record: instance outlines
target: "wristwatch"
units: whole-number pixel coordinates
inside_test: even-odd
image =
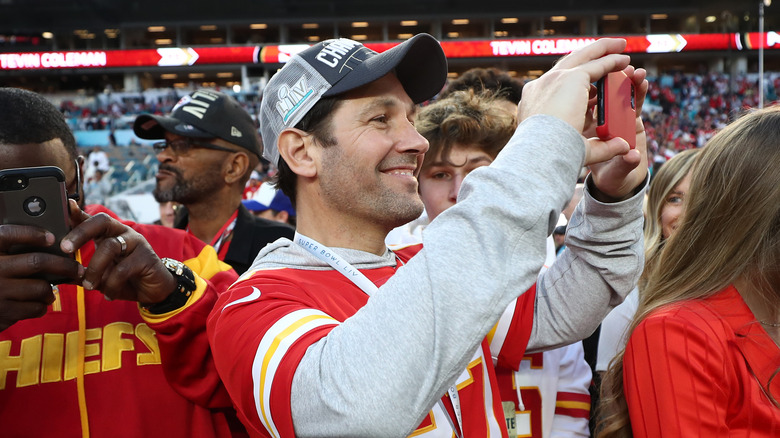
[[[173,292],[169,294],[167,298],[160,302],[151,304],[147,306],[143,306],[146,311],[155,314],[162,314],[176,310],[184,306],[187,302],[192,293],[196,290],[197,286],[195,281],[195,277],[191,269],[181,262],[168,258],[160,259],[168,271],[171,272],[176,280],[176,286]]]

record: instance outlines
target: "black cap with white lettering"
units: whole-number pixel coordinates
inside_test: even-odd
[[[142,139],[165,139],[165,131],[187,137],[200,138],[218,138],[246,149],[260,158],[262,151],[262,147],[256,126],[251,117],[233,97],[220,92],[205,89],[196,91],[182,98],[174,107],[170,116],[160,116],[149,114],[144,114],[137,117],[133,127],[135,134]]]
[[[404,42],[381,53],[371,50],[359,42],[343,38],[323,41],[293,56],[280,71],[273,76],[264,89],[260,112],[262,137],[264,146],[263,156],[274,164],[278,164],[279,156],[277,141],[281,132],[296,125],[320,98],[341,94],[380,79],[390,72],[394,73],[414,103],[420,103],[433,97],[444,87],[447,75],[447,62],[443,51],[438,41],[429,34],[418,34]]]

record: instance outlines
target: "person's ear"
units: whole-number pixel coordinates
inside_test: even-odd
[[[226,183],[231,184],[241,180],[248,171],[250,164],[249,156],[245,152],[240,152],[233,155],[231,159],[226,161],[225,166],[225,176],[224,176]]]
[[[287,211],[281,210],[275,215],[275,219],[279,221],[279,222],[288,223],[289,214]]]
[[[277,143],[280,155],[285,161],[290,169],[297,175],[307,177],[313,177],[317,175],[316,160],[318,147],[314,144],[313,137],[309,134],[303,131],[293,128],[289,128],[281,132]]]

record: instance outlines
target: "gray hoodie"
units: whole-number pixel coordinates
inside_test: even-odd
[[[534,283],[546,257],[546,237],[552,232],[561,211],[571,197],[584,159],[583,137],[570,126],[557,118],[541,115],[525,120],[492,165],[475,170],[464,180],[457,204],[445,211],[423,231],[424,248],[383,285],[360,310],[307,350],[295,373],[291,395],[293,416],[297,436],[405,436],[412,432],[465,368],[474,352],[508,306]],[[538,282],[532,334],[528,351],[556,348],[587,337],[635,285],[643,265],[642,216],[643,191],[623,202],[604,204],[594,200],[587,190],[569,223],[566,250]],[[319,270],[332,268],[290,240],[281,239],[263,249],[250,270],[284,267]],[[331,248],[359,270],[396,264],[396,259],[389,250],[382,256],[349,249]]]

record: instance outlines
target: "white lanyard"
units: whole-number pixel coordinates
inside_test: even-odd
[[[326,246],[308,237],[296,232],[294,238],[294,242],[298,244],[320,260],[324,261],[351,281],[369,296],[378,291],[378,287],[372,282],[361,272]],[[448,389],[448,393],[455,412],[458,424],[458,428],[454,431],[458,437],[463,437],[462,417],[458,392],[455,384]],[[449,419],[446,408],[442,405],[442,410]],[[440,399],[438,403],[443,403]]]
[[[336,254],[328,247],[308,237],[296,232],[294,237],[294,241],[320,260],[324,261],[351,281],[361,289],[365,293],[370,296],[378,290],[377,286],[372,282],[361,272],[355,268]]]

